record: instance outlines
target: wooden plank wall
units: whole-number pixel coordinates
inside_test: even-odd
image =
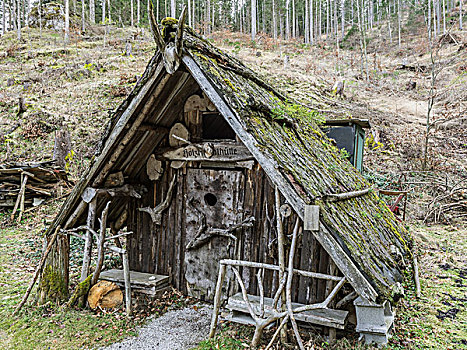
[[[144,175],[142,179],[149,190],[141,200],[132,199],[129,205],[128,229],[134,232],[131,236],[129,243],[130,268],[138,271],[170,275],[173,286],[186,293],[186,283],[184,277],[185,234],[184,219],[186,187],[186,178],[184,169],[172,169],[167,162],[161,180],[152,184]],[[245,182],[244,186],[244,218],[253,215],[256,220],[253,227],[245,230],[240,236],[237,257],[244,260],[277,264],[277,243],[274,192],[274,188],[258,164],[252,170],[244,169]],[[313,236],[302,236],[296,255],[295,267],[305,270],[328,273],[329,257]],[[323,300],[326,286],[325,282],[297,276],[294,281],[294,301],[311,303]],[[165,198],[169,184],[174,175],[178,180],[170,207],[164,212],[161,226],[154,226],[148,214],[137,211],[137,207],[155,206]],[[265,294],[272,297],[278,283],[277,273],[266,271],[264,278]],[[246,269],[242,273],[250,293],[258,294],[256,271]],[[284,220],[284,233],[291,234],[297,216],[293,214]]]

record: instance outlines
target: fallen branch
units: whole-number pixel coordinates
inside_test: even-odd
[[[252,227],[255,219],[254,217],[250,217],[246,219],[241,223],[233,225],[226,229],[212,228],[208,228],[205,224],[205,220],[202,220],[203,223],[194,238],[187,244],[186,249],[189,250],[194,249],[205,244],[207,242],[214,236],[222,236],[227,237],[235,241],[237,240],[237,237],[232,234],[234,232],[238,229],[246,227]]]
[[[149,207],[139,208],[138,207],[138,211],[145,212],[149,214],[153,223],[157,225],[160,225],[162,220],[162,213],[169,207],[171,200],[176,178],[175,174],[169,186],[166,197],[161,203],[154,208]]]
[[[368,193],[373,190],[373,187],[357,191],[353,191],[344,193],[336,194],[327,194],[325,197],[328,201],[333,202],[338,201],[345,200],[362,196]]]

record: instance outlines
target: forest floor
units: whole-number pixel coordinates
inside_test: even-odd
[[[369,82],[360,68],[360,56],[354,36],[347,38],[337,56],[334,45],[319,44],[311,49],[297,42],[277,43],[262,35],[253,44],[246,36],[228,32],[214,33],[213,41],[257,71],[281,89],[304,103],[313,105],[315,100],[321,101],[317,108],[335,117],[357,116],[370,119],[372,126],[365,149],[366,177],[380,186],[394,185],[403,174],[410,192],[408,224],[419,250],[422,290],[422,299],[415,299],[412,283],[408,283],[406,296],[397,307],[396,329],[388,349],[467,349],[467,226],[452,212],[441,216],[442,225],[423,224],[428,205],[441,193],[432,191],[433,182],[451,184],[466,181],[467,167],[467,72],[466,33],[454,33],[458,41],[441,46],[437,60],[442,69],[437,82],[434,121],[430,134],[428,165],[422,170],[426,114],[430,85],[430,59],[427,42],[415,28],[411,30],[400,48],[394,43],[387,43],[375,33],[369,43]],[[64,48],[60,32],[43,31],[41,39],[37,30],[23,30],[24,42],[18,43],[13,32],[0,39],[0,162],[51,159],[55,130],[66,126],[71,134],[73,154],[66,165],[72,179],[76,180],[89,163],[110,114],[131,90],[154,51],[154,44],[148,31],[95,27],[84,37],[74,34],[70,45]],[[68,310],[50,304],[39,307],[28,305],[14,318],[11,313],[25,291],[40,256],[43,234],[62,201],[56,201],[40,207],[24,216],[21,223],[10,222],[8,212],[0,213],[0,347],[7,349],[39,349],[98,348],[136,334],[137,328],[150,313],[162,314],[170,308],[191,305],[192,301],[176,294],[168,296],[163,303],[144,308],[131,319],[124,318],[122,310],[110,313]],[[251,334],[251,329],[224,324],[221,334],[212,342],[202,342],[198,349],[243,349]],[[311,342],[318,348],[365,348],[354,339],[342,339],[333,347],[326,346],[326,341],[313,334]],[[337,99],[330,91],[336,79],[345,81],[345,96]],[[17,114],[18,96],[26,101],[27,112]],[[408,82],[416,82],[416,89],[408,88]]]

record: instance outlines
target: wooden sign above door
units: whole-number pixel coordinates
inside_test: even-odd
[[[246,147],[241,144],[230,142],[206,142],[202,143],[192,144],[168,151],[162,154],[163,157],[169,160],[192,161],[214,161],[218,162],[227,161],[229,162],[234,161],[241,161],[253,159],[253,157]]]

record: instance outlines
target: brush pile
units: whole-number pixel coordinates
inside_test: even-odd
[[[20,220],[26,206],[38,206],[46,200],[55,197],[60,194],[58,190],[62,184],[68,184],[67,175],[63,169],[54,165],[55,161],[49,161],[37,163],[10,163],[0,164],[0,210],[8,208],[14,208],[11,216],[12,220],[19,209],[19,215],[18,220]]]

